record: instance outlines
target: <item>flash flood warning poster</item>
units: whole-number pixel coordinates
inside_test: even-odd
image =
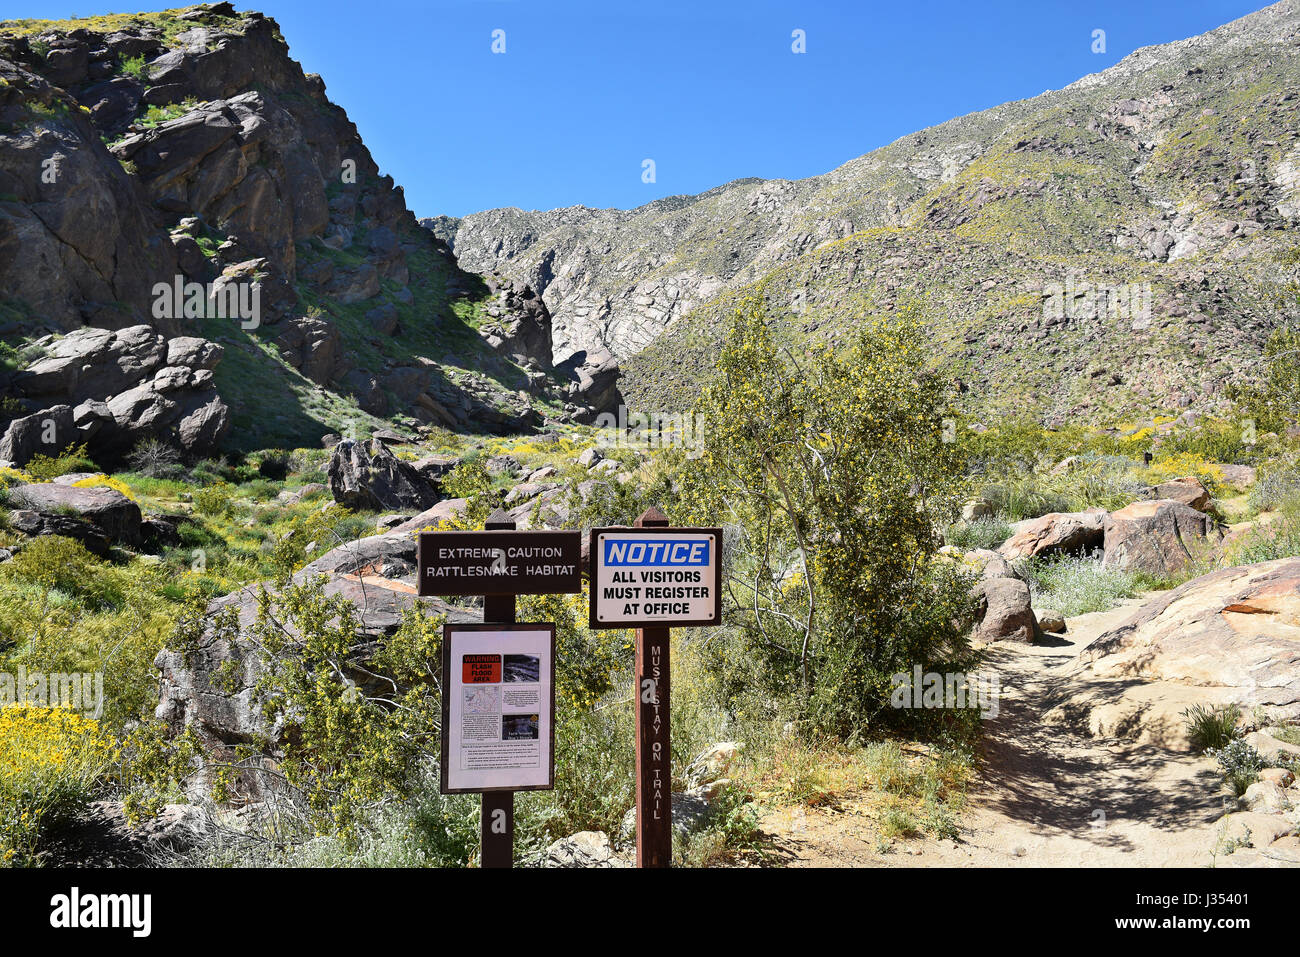
[[[553,785],[553,660],[554,628],[549,625],[521,625],[517,626],[447,626],[445,660],[447,664],[444,707],[443,790],[449,792],[496,790],[548,789]]]

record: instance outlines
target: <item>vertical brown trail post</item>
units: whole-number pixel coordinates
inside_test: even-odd
[[[635,676],[636,710],[636,838],[638,867],[670,867],[672,858],[670,721],[669,716],[669,659],[670,629],[664,626],[636,629]],[[636,520],[635,527],[667,527],[670,521],[659,510],[651,507]]]
[[[481,818],[481,867],[486,868],[509,868],[513,867],[514,791],[486,791],[482,793]],[[486,595],[484,599],[484,623],[499,624],[514,624],[516,620],[516,595]],[[517,524],[502,510],[498,509],[486,521],[485,530],[514,530]]]

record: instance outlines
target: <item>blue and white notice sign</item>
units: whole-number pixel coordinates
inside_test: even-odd
[[[591,626],[595,628],[618,628],[664,626],[700,626],[720,624],[720,529],[646,528],[593,529],[591,535]]]

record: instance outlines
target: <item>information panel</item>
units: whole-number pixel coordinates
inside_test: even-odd
[[[716,528],[690,528],[648,527],[592,529],[590,547],[591,577],[590,628],[709,626],[721,623],[721,530]]]
[[[482,625],[444,625],[441,779],[441,793],[552,789],[554,781],[554,624]]]

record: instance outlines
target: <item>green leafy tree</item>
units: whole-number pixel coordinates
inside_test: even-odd
[[[845,345],[809,347],[797,354],[775,342],[762,301],[743,301],[723,347],[714,379],[704,389],[697,410],[706,416],[705,450],[698,460],[681,459],[680,500],[674,520],[729,525],[726,594],[744,645],[732,660],[733,688],[761,683],[774,698],[792,694],[815,725],[840,734],[859,729],[888,706],[891,674],[919,665],[954,668],[973,661],[965,640],[968,583],[932,560],[940,543],[934,531],[952,517],[963,480],[963,464],[948,405],[952,389],[927,356],[924,330],[911,309],[891,318],[860,314]]]
[[[1235,398],[1255,419],[1258,430],[1280,432],[1300,422],[1300,326],[1289,324],[1273,332],[1266,344],[1262,361],[1262,371],[1259,381],[1238,391]]]

